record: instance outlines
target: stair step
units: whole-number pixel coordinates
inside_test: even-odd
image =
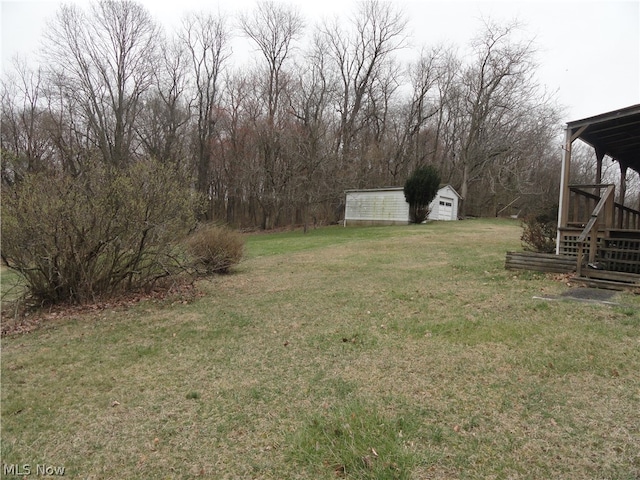
[[[608,229],[608,237],[613,238],[624,238],[631,239],[640,240],[640,231],[636,230],[624,229]]]
[[[636,249],[629,248],[611,247],[602,247],[599,251],[606,252],[627,253],[627,254],[632,255],[639,255],[640,253],[640,249],[636,250]]]
[[[640,256],[636,255],[632,257],[620,255],[609,255],[605,251],[604,254],[599,257],[602,261],[607,262],[613,262],[640,265]]]
[[[604,244],[610,244],[624,246],[630,248],[638,248],[640,245],[640,239],[635,238],[621,237],[604,237]]]
[[[607,270],[589,269],[584,269],[582,276],[588,278],[592,279],[612,281],[640,286],[640,274],[629,272],[624,272]]]
[[[606,245],[617,245],[623,248],[636,249],[640,247],[640,240],[636,239],[626,238],[605,238],[603,243]]]
[[[608,271],[614,273],[633,274],[635,275],[640,274],[640,267],[636,265],[632,265],[617,263],[612,263],[608,265]]]
[[[625,290],[632,290],[639,289],[640,285],[637,284],[625,283],[615,281],[591,278],[587,277],[578,277],[576,276],[569,279],[574,282],[583,284],[590,287],[600,288],[620,291]]]

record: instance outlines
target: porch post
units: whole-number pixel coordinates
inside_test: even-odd
[[[602,168],[603,160],[605,153],[602,149],[601,149],[597,147],[595,149],[596,154],[597,166],[595,184],[599,184],[598,185],[602,183]]]
[[[567,225],[568,221],[569,200],[570,192],[568,186],[569,182],[571,158],[572,138],[572,132],[568,126],[565,130],[565,141],[562,150],[562,160],[559,197],[559,204],[556,245],[556,254],[560,254],[561,240],[561,229]]]
[[[620,185],[619,202],[623,207],[625,201],[627,185],[627,174],[628,166],[621,162],[619,162],[620,170]],[[623,228],[624,217],[625,213],[624,210],[620,210],[619,214],[619,218],[617,220],[617,228]]]
[[[619,198],[618,202],[622,205],[624,205],[626,195],[627,179],[627,173],[628,167],[626,164],[620,163],[620,189]]]

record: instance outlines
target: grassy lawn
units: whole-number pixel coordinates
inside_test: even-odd
[[[520,249],[518,222],[493,220],[472,220],[405,227],[332,228],[247,237],[247,259],[230,275],[200,283],[204,295],[190,302],[146,301],[127,309],[104,310],[53,320],[37,331],[2,339],[2,463],[6,479],[8,466],[29,464],[33,476],[37,465],[65,467],[65,478],[102,479],[198,478],[331,479],[640,479],[640,297],[631,293],[616,294],[617,306],[535,299],[565,291],[570,287],[548,275],[504,271],[505,251]]]
[[[10,302],[19,298],[25,291],[23,278],[18,274],[3,265],[0,265],[0,283],[1,289],[0,296],[0,300],[4,302]]]

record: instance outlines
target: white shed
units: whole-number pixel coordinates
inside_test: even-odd
[[[450,221],[458,219],[458,208],[461,197],[451,185],[447,184],[440,187],[435,198],[430,205],[430,212],[428,218],[430,220],[439,220]]]
[[[346,192],[346,201],[344,225],[397,225],[409,223],[409,205],[404,198],[404,189],[400,187],[357,190],[350,190]],[[461,197],[449,184],[440,187],[439,191],[430,205],[429,220],[457,220],[459,201]]]

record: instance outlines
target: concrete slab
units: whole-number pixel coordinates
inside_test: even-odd
[[[559,296],[570,299],[586,300],[590,300],[598,302],[608,302],[612,300],[617,293],[616,291],[610,290],[586,287],[580,287],[576,288],[571,288]]]
[[[620,292],[610,290],[586,287],[573,287],[559,295],[543,297],[534,296],[533,298],[536,299],[551,301],[557,301],[561,300],[568,301],[574,301],[614,306],[619,306],[620,304],[616,302],[616,295]]]

